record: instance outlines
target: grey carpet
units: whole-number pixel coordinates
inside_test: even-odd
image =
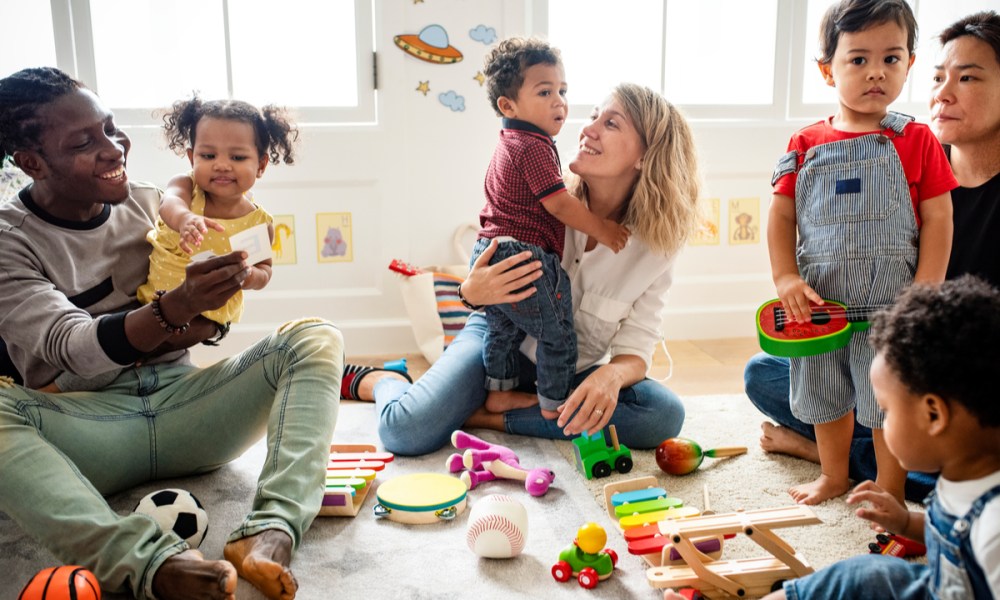
[[[698,471],[685,477],[668,476],[657,468],[652,451],[634,451],[635,467],[628,476],[613,474],[609,479],[588,481],[574,469],[571,444],[478,431],[473,433],[516,450],[524,467],[549,466],[557,476],[547,495],[533,499],[518,481],[487,482],[469,493],[470,507],[454,521],[427,525],[405,525],[373,517],[374,493],[370,494],[360,514],[355,518],[321,517],[313,524],[293,562],[303,600],[358,597],[373,598],[650,598],[661,596],[646,583],[644,561],[626,552],[624,540],[604,510],[603,484],[640,475],[655,475],[670,494],[700,508],[703,485],[709,485],[712,508],[718,512],[773,507],[790,503],[787,487],[817,477],[818,466],[790,458],[765,454],[758,446],[760,416],[743,396],[696,396],[684,399],[689,414],[681,435],[697,440],[704,447],[748,445],[748,455],[725,459],[707,459]],[[113,508],[125,514],[148,492],[165,487],[187,488],[200,498],[210,515],[210,528],[202,549],[209,558],[220,558],[224,540],[248,509],[258,469],[263,461],[263,444],[259,444],[238,460],[207,476],[155,482],[108,499]],[[465,543],[465,530],[469,509],[476,499],[494,493],[507,494],[517,499],[527,508],[529,523],[526,548],[519,557],[508,560],[483,559],[470,552]],[[873,535],[841,498],[826,502],[815,510],[824,524],[777,532],[815,567],[863,552]],[[570,544],[579,526],[592,520],[607,528],[609,544],[622,557],[614,576],[589,592],[581,589],[575,582],[556,583],[549,572],[561,549]],[[0,599],[14,598],[22,585],[39,569],[56,564],[55,559],[0,512]],[[344,403],[333,442],[377,444],[374,412],[371,404]],[[375,479],[379,483],[408,472],[445,472],[445,459],[453,450],[447,448],[419,458],[398,457]],[[740,538],[726,544],[724,559],[762,555],[757,545]],[[263,598],[243,580],[238,587],[238,598]],[[104,594],[106,598],[128,598],[121,595]]]

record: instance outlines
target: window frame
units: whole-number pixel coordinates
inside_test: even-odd
[[[355,13],[356,61],[358,105],[350,107],[314,106],[288,106],[296,112],[297,122],[301,125],[343,125],[374,124],[377,120],[375,66],[374,3],[369,0],[353,0]],[[57,67],[82,81],[99,94],[93,32],[91,23],[90,0],[50,0],[51,5]],[[139,126],[151,124],[151,113],[161,107],[125,108],[111,106],[120,126]],[[228,96],[232,98],[232,68],[227,49]],[[226,13],[230,0],[220,0]]]
[[[679,104],[689,119],[696,121],[723,122],[727,121],[796,123],[825,117],[836,112],[837,102],[807,103],[802,100],[805,87],[806,63],[812,60],[810,36],[816,33],[807,31],[808,3],[797,0],[777,0],[772,103],[768,105],[754,104]],[[549,0],[535,0],[530,13],[532,31],[542,35],[547,34],[549,21]],[[918,100],[896,101],[891,109],[921,118],[927,111],[927,101]],[[578,119],[588,118],[593,106],[571,103],[569,113],[571,118]],[[664,64],[666,44],[665,39],[661,45],[660,91],[664,92]],[[921,0],[908,0],[919,22]],[[903,93],[909,96],[914,80],[908,79]],[[667,11],[664,9],[662,31],[666,30]],[[669,2],[679,0],[663,0]]]

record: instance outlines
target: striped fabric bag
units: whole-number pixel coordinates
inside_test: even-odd
[[[463,305],[458,296],[458,289],[468,272],[468,253],[461,240],[470,230],[474,233],[479,230],[473,225],[462,225],[455,233],[455,247],[460,256],[466,257],[466,263],[446,266],[437,265],[418,268],[398,260],[393,260],[388,268],[400,275],[400,288],[405,308],[410,320],[416,341],[422,355],[433,365],[463,327],[471,311]]]

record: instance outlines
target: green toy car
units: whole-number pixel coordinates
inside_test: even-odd
[[[580,527],[573,544],[560,553],[558,562],[552,567],[551,572],[556,581],[567,582],[571,576],[576,577],[582,588],[593,589],[600,581],[610,577],[618,561],[617,552],[608,548],[602,549],[607,539],[604,529],[598,524],[591,522]]]

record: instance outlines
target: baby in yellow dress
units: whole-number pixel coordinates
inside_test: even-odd
[[[292,145],[297,137],[297,131],[284,111],[268,104],[261,110],[245,102],[234,100],[203,102],[196,96],[191,99],[176,102],[164,118],[164,127],[171,150],[186,153],[192,165],[192,172],[175,176],[168,184],[162,199],[156,227],[147,237],[153,247],[148,281],[137,289],[138,300],[144,304],[153,301],[159,291],[169,291],[182,283],[193,253],[207,250],[219,255],[231,252],[229,237],[233,234],[266,222],[271,242],[274,234],[271,215],[255,203],[249,191],[271,161],[292,164]],[[223,306],[202,315],[219,324],[221,333],[239,319],[243,309],[243,294],[239,291]],[[243,285],[243,289],[263,289],[271,278],[271,259],[255,263]]]

